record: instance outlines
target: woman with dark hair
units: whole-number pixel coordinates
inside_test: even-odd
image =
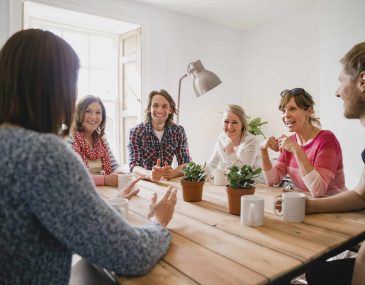
[[[168,92],[163,90],[150,92],[147,106],[145,110],[145,122],[138,125],[130,131],[129,148],[129,164],[131,172],[143,177],[157,181],[162,178],[169,179],[183,175],[182,170],[185,164],[191,160],[189,153],[188,141],[183,127],[173,123],[173,117],[177,112],[174,100]],[[179,165],[174,169],[171,165],[175,155]]]
[[[106,115],[105,107],[100,98],[92,95],[87,95],[80,100],[76,105],[75,126],[75,130],[72,135],[71,142],[73,148],[80,156],[92,175],[94,181],[96,185],[118,186],[118,172],[119,165],[114,156],[105,137]]]
[[[272,185],[279,184],[284,177],[288,174],[293,182],[295,188],[305,191],[309,191],[313,197],[319,197],[327,195],[333,195],[346,190],[341,148],[337,139],[333,133],[327,130],[321,130],[319,120],[314,117],[314,101],[311,95],[302,88],[295,88],[291,90],[285,90],[281,92],[281,100],[279,105],[279,109],[282,113],[282,118],[283,122],[290,132],[295,133],[290,136],[283,135],[279,137],[270,137],[261,144],[261,151],[264,173],[267,184]],[[274,167],[269,159],[268,149],[281,152]]]
[[[123,217],[107,205],[99,196],[85,166],[77,155],[59,135],[67,136],[73,118],[75,106],[79,60],[75,52],[67,42],[50,32],[30,29],[18,32],[7,41],[0,52],[0,171],[3,176],[0,180],[0,265],[0,283],[13,285],[28,284],[48,284],[67,285],[69,280],[72,254],[77,253],[96,265],[114,271],[118,274],[132,276],[144,274],[166,253],[171,239],[169,231],[165,228],[172,217],[176,200],[176,190],[169,189],[160,201],[156,203],[156,194],[152,197],[149,215],[153,220],[143,226],[135,227],[126,222]]]

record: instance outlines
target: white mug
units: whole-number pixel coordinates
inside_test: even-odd
[[[108,201],[106,202],[111,206],[118,212],[126,219],[128,220],[129,216],[128,201],[128,199],[124,198],[114,198],[106,200]]]
[[[133,176],[131,173],[124,173],[122,174],[118,174],[118,189],[122,189],[124,187],[132,180]]]
[[[276,215],[281,216],[282,216],[284,221],[291,222],[300,222],[304,221],[305,213],[305,204],[306,198],[305,194],[297,192],[284,192],[281,197],[275,200],[274,203],[274,211]],[[276,206],[281,200],[282,206],[281,212],[276,209]]]
[[[253,226],[255,227],[263,225],[264,209],[264,198],[254,195],[243,195],[245,196],[241,196],[241,214],[240,219],[241,223],[246,225],[249,226]]]
[[[215,169],[213,173],[214,173],[214,178],[213,183],[214,185],[223,186],[227,185],[226,171],[225,169],[221,169],[217,168],[218,169]]]

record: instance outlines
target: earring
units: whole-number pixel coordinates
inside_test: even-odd
[[[62,123],[61,126],[61,130],[64,131],[68,129],[68,125],[64,123]]]

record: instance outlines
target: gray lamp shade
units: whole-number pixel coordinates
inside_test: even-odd
[[[188,76],[189,74],[193,74],[194,77],[193,86],[196,96],[198,97],[206,93],[217,86],[222,82],[216,74],[210,71],[205,69],[200,60],[195,61],[189,64],[187,69],[187,73],[182,76],[179,81],[178,90],[177,110],[178,110],[176,123],[179,123],[180,104],[181,84],[182,80]]]
[[[188,65],[188,72],[193,74],[194,77],[193,86],[196,96],[198,97],[204,94],[214,88],[222,82],[218,76],[214,73],[210,71],[205,69],[200,60],[198,60]]]

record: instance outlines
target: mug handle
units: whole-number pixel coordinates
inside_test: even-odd
[[[273,202],[273,206],[275,215],[280,216],[284,215],[283,214],[283,209],[282,207],[283,203],[283,199],[280,195],[279,197],[275,197],[274,201]],[[281,209],[280,212],[277,208],[277,206],[280,202],[281,204]]]
[[[256,207],[255,203],[250,203],[248,219],[249,224],[255,226],[257,223],[257,218],[255,214],[255,211]]]

